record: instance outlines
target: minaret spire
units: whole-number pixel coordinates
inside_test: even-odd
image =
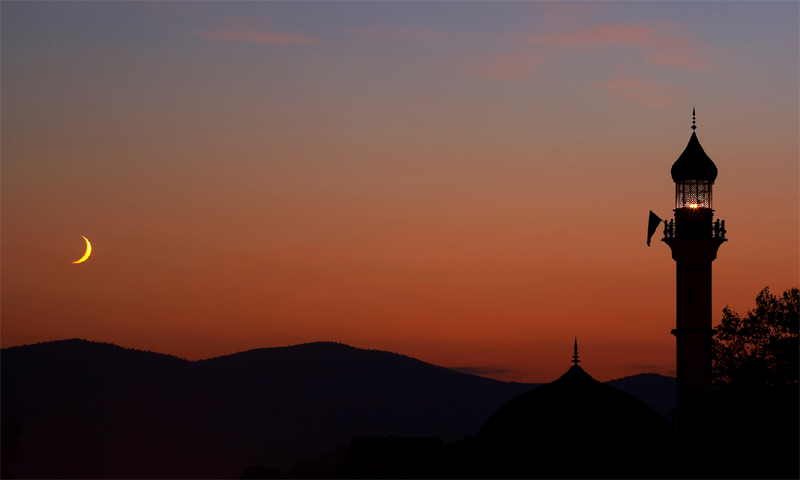
[[[693,114],[692,112],[693,117],[692,121],[692,125],[691,129],[694,131],[697,127],[696,126],[696,120],[695,107],[693,107]]]
[[[574,347],[574,351],[573,358],[572,362],[576,365],[580,362],[578,352],[577,339],[575,336]]]

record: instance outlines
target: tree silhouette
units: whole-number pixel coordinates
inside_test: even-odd
[[[716,383],[743,385],[759,385],[778,386],[798,383],[798,362],[800,319],[798,315],[798,305],[800,301],[800,295],[797,288],[787,289],[780,298],[770,293],[769,288],[765,287],[756,297],[756,308],[750,311],[743,317],[727,307],[724,308],[722,321],[715,329],[712,345],[712,375]]]
[[[770,293],[766,287],[756,297],[756,307],[743,317],[726,307],[721,324],[716,327],[712,345],[714,379],[718,386],[709,399],[704,420],[704,430],[698,433],[683,466],[686,476],[726,478],[800,478],[800,420],[798,406],[800,402],[800,383],[798,379],[798,331],[800,324],[798,313],[798,288],[790,288],[779,297]]]

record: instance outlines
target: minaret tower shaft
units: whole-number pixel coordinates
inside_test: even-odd
[[[712,325],[712,263],[716,257],[718,248],[726,241],[724,221],[713,220],[712,197],[712,188],[718,172],[716,167],[701,146],[695,133],[695,113],[693,108],[692,132],[688,145],[672,167],[671,174],[675,184],[675,199],[674,220],[665,223],[663,240],[671,249],[673,258],[676,262],[676,328],[670,332],[676,337],[677,404],[680,419],[690,420],[699,400],[711,392],[711,338],[713,334]]]

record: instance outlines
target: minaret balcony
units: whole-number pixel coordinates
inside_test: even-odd
[[[675,219],[668,221],[664,221],[663,240],[674,238],[699,238],[720,239],[727,242],[726,233],[725,220],[718,219],[712,222],[713,211],[706,208],[707,212],[676,212],[677,224]]]

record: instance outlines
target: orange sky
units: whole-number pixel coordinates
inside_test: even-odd
[[[445,367],[473,367],[496,379],[551,382],[569,367],[573,336],[577,334],[584,368],[601,381],[642,372],[671,373],[674,369],[674,263],[665,244],[644,244],[648,209],[668,218],[675,190],[668,171],[689,140],[692,105],[698,108],[698,138],[720,171],[714,190],[716,216],[726,220],[729,239],[714,263],[714,322],[727,304],[744,314],[764,285],[778,293],[798,284],[800,231],[797,4],[544,3],[70,3],[2,3],[2,312],[0,338],[3,347],[77,337],[198,359],[250,349],[326,340],[397,352]],[[73,265],[85,248],[81,234],[93,241],[94,253],[86,263]]]

